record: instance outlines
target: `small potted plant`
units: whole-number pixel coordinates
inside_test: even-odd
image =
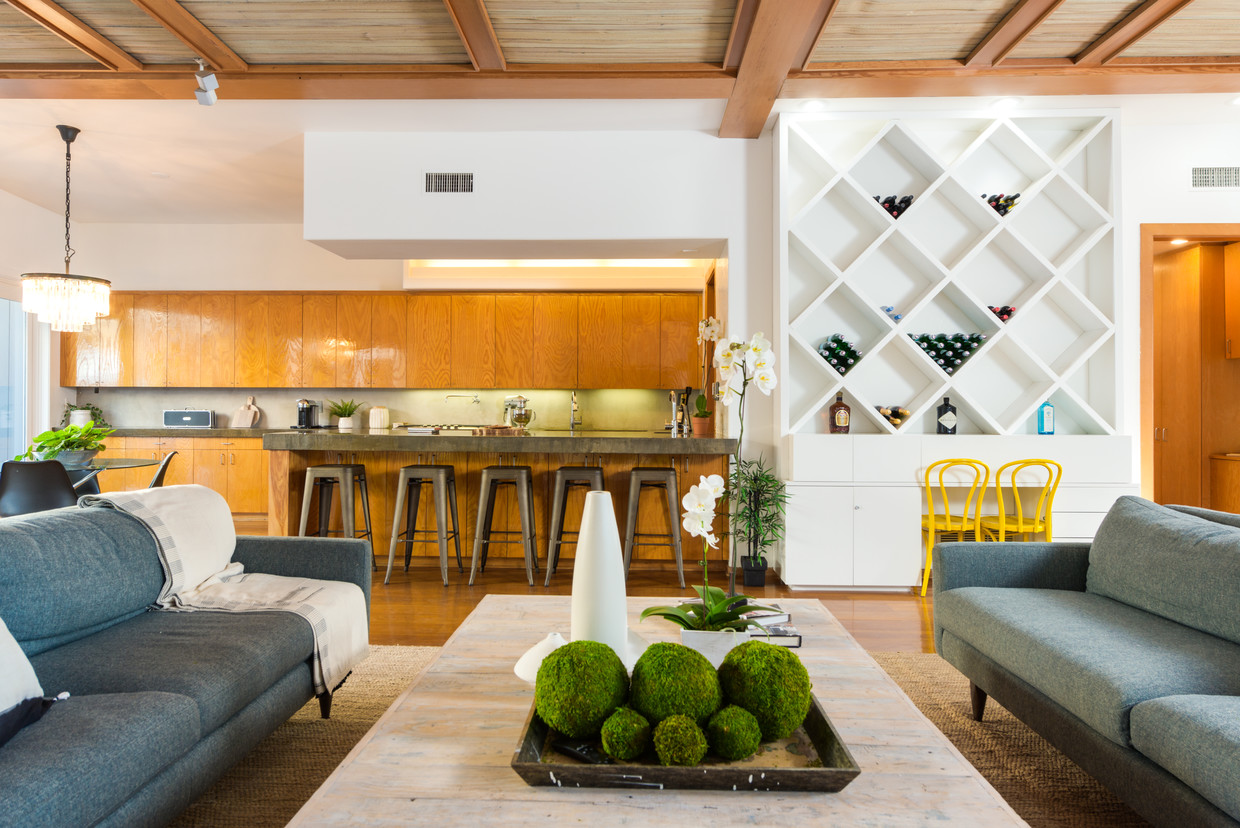
[[[16,456],[15,460],[41,460],[58,459],[66,466],[75,467],[85,466],[97,453],[105,448],[102,440],[113,433],[114,429],[96,427],[92,421],[82,426],[70,425],[58,430],[49,430],[38,435],[24,453]]]
[[[702,574],[704,584],[692,586],[700,600],[673,606],[657,606],[646,608],[641,615],[642,620],[652,616],[662,617],[680,626],[682,643],[700,652],[717,668],[728,651],[745,640],[743,633],[749,626],[762,629],[762,625],[742,616],[747,612],[758,609],[772,609],[750,603],[747,595],[727,595],[721,588],[709,586],[708,575],[707,549],[717,547],[718,538],[713,533],[714,510],[716,502],[723,493],[724,481],[720,475],[701,476],[699,485],[693,485],[681,501],[685,509],[682,525],[690,535],[703,538]]]
[[[70,402],[66,402],[60,425],[62,427],[69,425],[81,426],[93,421],[99,428],[106,428],[110,427],[99,407],[88,403],[82,404]]]
[[[784,483],[777,479],[760,456],[758,460],[738,460],[732,472],[731,491],[734,502],[732,518],[735,527],[734,536],[745,541],[747,553],[741,559],[745,586],[764,586],[767,566],[766,550],[783,537],[787,495]]]
[[[329,414],[338,418],[338,428],[341,430],[351,430],[354,426],[353,415],[356,413],[363,403],[355,401],[351,399],[347,401],[342,399],[338,401],[327,400]]]

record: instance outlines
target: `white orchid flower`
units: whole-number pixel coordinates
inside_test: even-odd
[[[714,366],[718,369],[721,376],[725,371],[729,373],[738,365],[739,355],[736,346],[725,337],[718,340],[713,360]]]
[[[708,341],[718,341],[722,328],[722,323],[718,318],[712,317],[707,317],[706,319],[700,320],[699,325],[697,342],[700,345]]]
[[[712,490],[711,486],[699,484],[691,486],[689,490],[682,499],[682,505],[687,513],[709,513],[713,516],[717,496]]]
[[[708,476],[700,476],[700,482],[697,486],[707,488],[716,500],[723,494],[725,482],[723,477],[717,474],[713,474]]]
[[[759,361],[765,356],[770,353],[771,346],[771,342],[767,340],[762,332],[757,332],[752,338],[745,351],[745,361],[747,366],[752,370]]]
[[[775,373],[771,370],[763,368],[756,371],[753,380],[754,384],[765,394],[769,396],[772,390],[776,387],[777,381]]]
[[[722,393],[721,402],[726,406],[742,398],[744,388],[745,376],[743,368],[737,364],[726,378],[721,374],[719,374],[721,381],[726,383]]]
[[[682,526],[691,536],[703,538],[708,545],[713,548],[717,547],[718,539],[712,532],[713,526],[714,512],[697,512],[689,511],[684,513]]]

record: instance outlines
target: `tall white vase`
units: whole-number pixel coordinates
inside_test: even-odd
[[[586,494],[584,510],[574,557],[570,640],[593,640],[607,644],[628,664],[629,644],[626,607],[625,581],[619,532],[610,492],[593,491]]]

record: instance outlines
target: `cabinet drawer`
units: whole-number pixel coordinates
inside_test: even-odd
[[[262,450],[262,438],[231,438],[209,437],[195,437],[193,441],[193,448],[207,450],[213,449],[220,450],[239,451]]]

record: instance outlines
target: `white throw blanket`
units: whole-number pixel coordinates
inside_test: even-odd
[[[81,497],[80,506],[113,508],[128,513],[143,523],[155,538],[166,580],[155,605],[160,609],[179,611],[291,611],[309,622],[314,636],[313,676],[316,694],[334,690],[368,653],[368,624],[364,595],[359,587],[351,583],[243,572],[242,564],[231,561],[236,542],[235,528],[225,499],[213,490],[197,485],[182,485]]]

